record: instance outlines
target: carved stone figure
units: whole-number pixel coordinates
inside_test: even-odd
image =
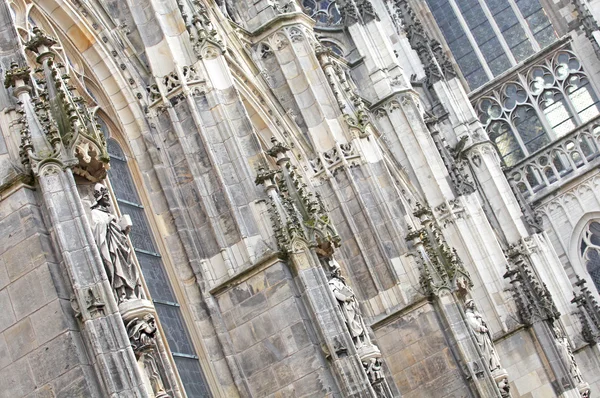
[[[329,264],[332,270],[331,273],[331,278],[329,281],[329,287],[341,308],[345,321],[354,343],[358,350],[368,342],[367,332],[360,311],[359,304],[351,287],[346,284],[344,279],[341,275],[341,270],[339,265],[335,259],[330,259]]]
[[[150,347],[154,345],[155,337],[157,329],[155,318],[153,314],[147,314],[142,320],[136,318],[130,321],[127,325],[128,336],[132,346],[137,357],[146,347]]]
[[[91,217],[92,231],[106,271],[111,286],[118,304],[129,300],[143,298],[139,273],[132,260],[132,250],[127,240],[127,236],[131,228],[130,216],[125,215],[118,222],[115,216],[109,211],[110,205],[109,193],[105,186],[99,183],[95,185],[94,192],[95,203],[91,207]]]
[[[552,326],[553,333],[555,337],[555,342],[565,364],[569,369],[569,372],[577,384],[578,389],[582,397],[588,397],[590,393],[589,385],[584,380],[580,370],[577,364],[570,344],[567,337],[556,322]]]
[[[476,339],[488,367],[492,372],[500,368],[500,363],[495,351],[492,338],[486,323],[480,313],[475,308],[475,303],[470,299],[465,302],[465,310],[467,322],[475,334]]]

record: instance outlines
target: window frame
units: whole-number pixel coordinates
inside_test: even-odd
[[[149,299],[155,304],[179,308],[184,332],[188,338],[195,355],[173,351],[170,346],[157,307],[157,325],[167,352],[170,366],[174,371],[179,390],[187,394],[175,360],[178,357],[197,360],[205,382],[206,389],[211,396],[220,396],[215,392],[220,391],[211,367],[206,357],[205,351],[194,325],[193,318],[186,307],[179,303],[186,302],[177,278],[174,274],[172,263],[161,234],[157,232],[153,213],[145,210],[150,209],[143,185],[140,181],[137,163],[134,158],[130,155],[128,146],[124,144],[119,131],[107,115],[101,108],[96,108],[95,113],[105,124],[107,132],[107,144],[111,138],[117,143],[124,157],[116,156],[109,152],[109,158],[123,161],[128,171],[140,204],[117,198],[114,188],[108,175],[104,181],[109,190],[113,206],[113,210],[118,217],[122,216],[121,203],[131,206],[139,207],[143,210],[149,232],[155,248],[156,252],[136,248],[128,237],[134,252],[132,258],[142,277],[142,282],[144,290]],[[172,302],[153,298],[144,276],[141,264],[138,258],[139,253],[160,258],[163,270],[170,286],[172,294],[177,302]]]
[[[471,101],[479,119],[488,134],[492,139],[491,126],[496,122],[506,122],[519,145],[524,156],[511,162],[506,162],[505,158],[511,153],[503,154],[494,140],[492,141],[498,150],[505,166],[512,168],[562,138],[567,136],[600,115],[600,100],[597,89],[586,72],[582,60],[571,50],[569,40],[564,40],[555,46],[544,52],[496,82],[471,95]],[[512,118],[517,107],[525,105],[532,107],[535,111],[545,132],[549,136],[549,141],[534,150],[528,149]],[[544,94],[551,90],[556,91],[560,93],[569,117],[554,127],[558,127],[570,120],[574,126],[568,130],[559,134],[552,126],[542,106]],[[570,79],[575,76],[586,79],[585,85],[581,85],[579,89],[587,86],[590,91],[595,102],[578,112],[568,91]],[[506,93],[507,87],[512,85],[519,86],[524,94],[511,106],[506,105],[507,97]],[[540,85],[545,82],[543,76],[533,74],[537,70],[542,70],[551,74],[552,84]],[[570,65],[572,61],[577,61],[578,69],[568,69],[568,73],[563,76],[559,74],[565,71],[558,69],[564,65]],[[595,115],[583,121],[580,115],[595,106]],[[489,107],[484,107],[485,102],[490,100],[495,108],[492,115]],[[568,56],[566,63],[560,60],[563,56]]]

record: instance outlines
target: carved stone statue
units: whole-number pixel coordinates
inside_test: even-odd
[[[465,311],[467,322],[475,334],[476,339],[490,372],[500,368],[500,363],[495,351],[492,338],[486,323],[480,313],[475,308],[475,303],[470,299],[465,302]]]
[[[126,326],[129,339],[137,359],[139,367],[145,377],[148,387],[152,389],[153,397],[158,398],[168,398],[169,396],[165,390],[164,375],[159,365],[160,358],[156,344],[157,327],[155,318],[153,314],[147,313],[142,319],[138,318],[132,319]]]
[[[154,345],[157,328],[155,318],[153,314],[147,314],[142,320],[136,318],[130,321],[127,325],[128,336],[135,353],[137,355],[147,347],[150,347]]]
[[[106,271],[111,286],[118,304],[128,300],[144,298],[138,271],[132,260],[132,250],[127,240],[127,236],[131,228],[131,222],[129,216],[125,215],[117,222],[116,217],[109,211],[110,205],[109,193],[105,186],[99,183],[95,185],[94,192],[95,203],[91,207],[91,217],[92,231]]]
[[[581,396],[585,397],[589,396],[590,392],[588,383],[584,381],[583,376],[577,364],[570,344],[565,334],[556,322],[552,326],[553,333],[555,337],[555,342],[565,364],[569,368],[569,372],[576,383]]]
[[[382,366],[380,350],[371,340],[363,318],[360,311],[359,303],[352,289],[346,282],[341,274],[341,267],[334,258],[330,258],[327,262],[331,272],[328,284],[333,295],[337,301],[343,315],[345,323],[351,336],[365,372],[372,387],[375,393],[378,398],[387,398],[392,396],[391,392],[385,378]],[[336,349],[336,354],[340,351]],[[347,350],[343,347],[343,351]]]
[[[329,281],[329,286],[341,309],[347,326],[357,350],[358,349],[368,343],[368,335],[360,311],[359,304],[352,289],[346,284],[344,279],[341,275],[341,270],[339,265],[335,259],[329,260],[329,265],[332,269],[331,274],[331,278]]]
[[[470,299],[465,302],[465,313],[467,322],[473,331],[476,339],[479,346],[485,362],[492,375],[503,398],[510,396],[510,386],[508,380],[508,374],[501,366],[499,358],[495,350],[491,334],[483,317],[476,309],[474,301]]]

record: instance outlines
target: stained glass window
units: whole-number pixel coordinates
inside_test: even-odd
[[[140,200],[124,154],[118,143],[114,139],[108,138],[107,143],[111,167],[108,173],[108,177],[120,210],[122,214],[129,214],[132,220],[133,226],[129,235],[144,277],[157,312],[158,318],[162,326],[181,379],[188,397],[198,398],[203,397],[211,397],[194,348],[192,344],[183,319],[180,308],[168,279],[163,262],[155,243],[146,217],[145,210]],[[100,119],[101,129],[108,135],[106,124]]]
[[[582,258],[587,271],[591,278],[597,290],[600,291],[600,222],[594,221],[589,224],[584,233],[580,246]]]
[[[558,39],[553,28],[538,0],[427,0],[428,5],[466,81],[471,89],[477,88],[534,54],[536,49],[544,48]],[[535,38],[534,42],[530,41],[531,36]]]
[[[511,167],[524,158],[535,153],[551,142],[572,132],[579,126],[598,116],[600,112],[599,100],[592,88],[579,61],[572,52],[566,49],[556,50],[554,55],[522,71],[518,71],[505,83],[497,89],[491,90],[488,95],[481,98],[475,103],[479,119],[485,127],[491,140],[495,143],[506,165]],[[583,148],[588,148],[590,144],[584,143]]]
[[[302,4],[306,13],[314,19],[319,26],[333,26],[340,25],[342,18],[334,0],[304,0]]]

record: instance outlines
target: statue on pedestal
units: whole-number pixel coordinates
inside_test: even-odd
[[[368,336],[360,311],[359,304],[351,287],[346,284],[344,279],[341,275],[341,270],[339,265],[335,259],[329,260],[329,265],[332,270],[329,282],[329,286],[341,309],[348,329],[352,337],[355,346],[358,349],[368,343]]]
[[[94,189],[94,196],[95,202],[91,207],[91,221],[92,231],[112,289],[118,304],[130,300],[144,298],[139,273],[132,259],[132,250],[127,239],[131,226],[131,221],[128,215],[124,215],[119,221],[109,210],[110,206],[109,190],[104,185],[97,183]]]
[[[470,299],[465,302],[465,313],[467,323],[472,330],[485,362],[500,391],[502,397],[510,397],[510,387],[508,381],[508,374],[501,366],[499,358],[495,350],[492,337],[486,323],[481,314],[477,311],[473,300]]]
[[[474,332],[478,344],[488,367],[491,372],[501,367],[495,351],[492,338],[486,323],[480,313],[476,310],[474,301],[470,299],[465,302],[465,311],[467,322]]]

